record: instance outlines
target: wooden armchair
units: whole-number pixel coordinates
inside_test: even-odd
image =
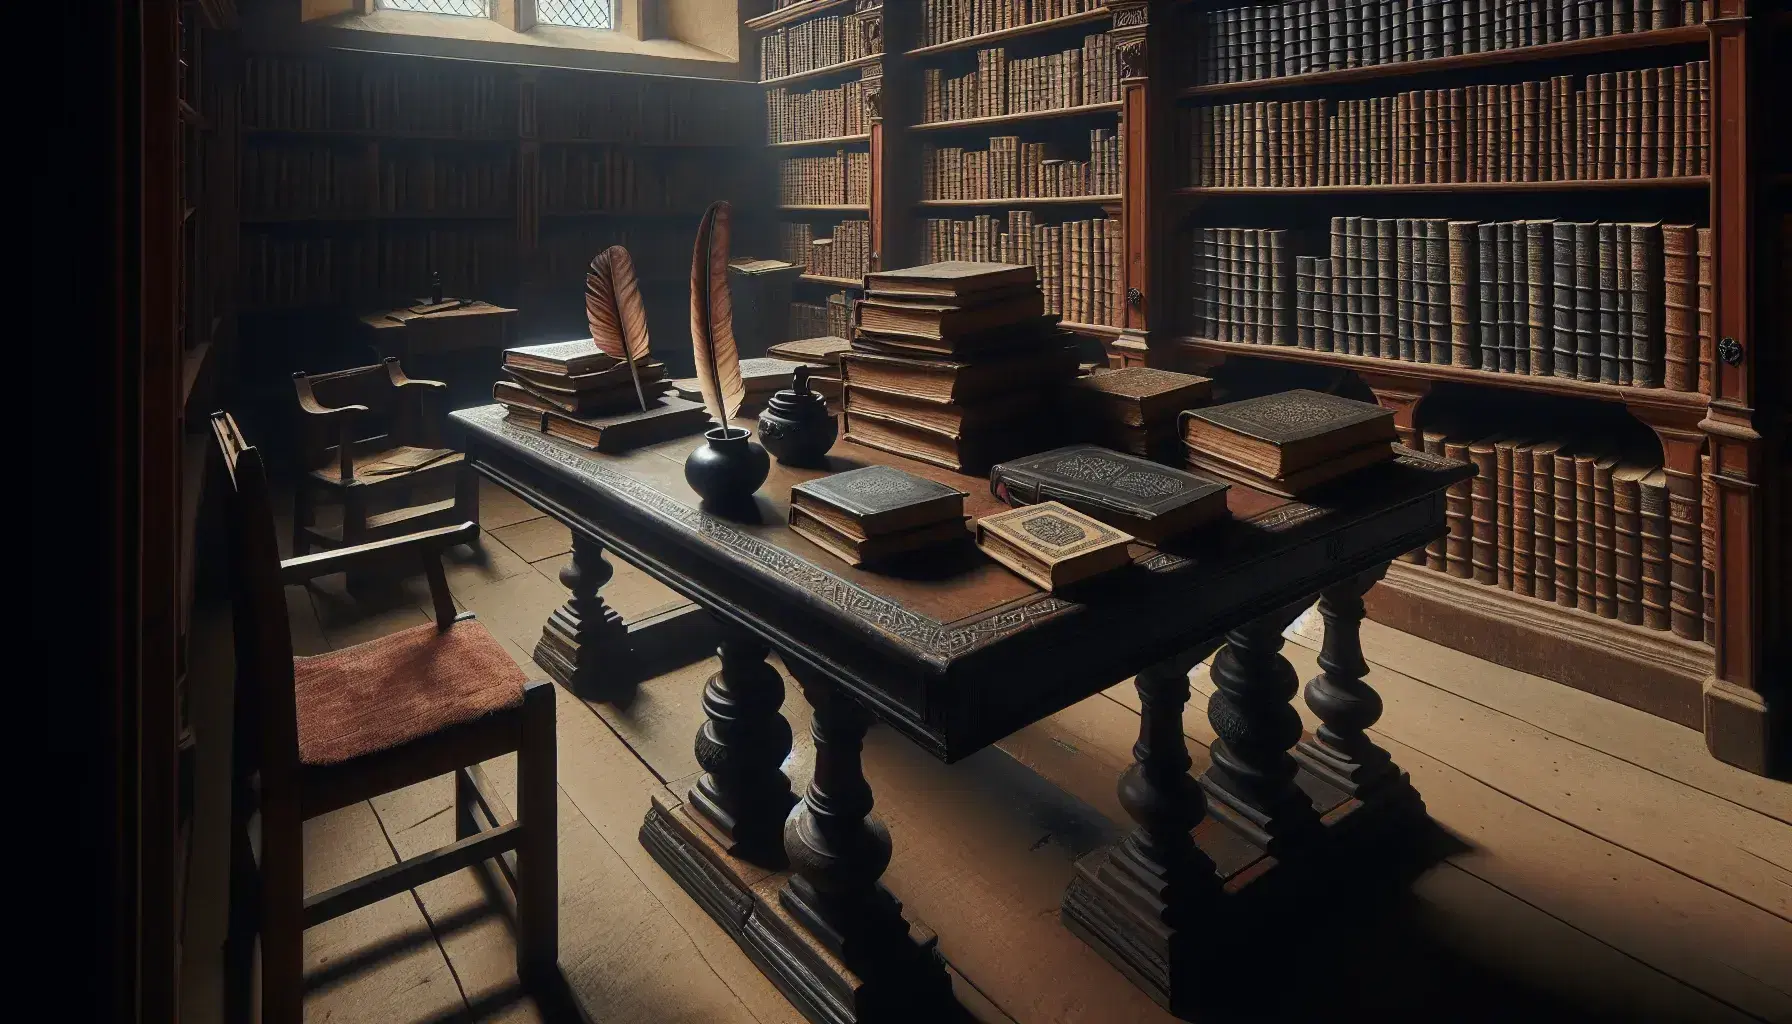
[[[301,1022],[303,930],[474,863],[496,858],[515,898],[519,975],[530,983],[552,982],[557,973],[557,881],[555,696],[550,682],[528,682],[504,649],[470,614],[456,614],[439,555],[446,547],[467,541],[478,529],[471,522],[280,561],[264,467],[229,415],[219,412],[211,422],[226,467],[237,672],[232,859],[231,975],[244,980],[254,933],[260,936],[263,1022]],[[302,821],[364,799],[451,772],[455,777],[456,842],[322,893],[304,894]],[[283,587],[329,573],[372,568],[405,561],[427,572],[436,621],[317,657],[293,657]],[[513,819],[479,772],[478,763],[511,751],[518,752],[517,814]],[[254,816],[259,815],[259,843],[252,840]],[[239,1005],[249,989],[237,987]]]
[[[294,555],[305,555],[315,545],[327,548],[360,543],[478,519],[477,481],[463,455],[441,446],[434,423],[426,408],[426,397],[445,390],[444,383],[407,377],[396,358],[388,358],[381,364],[317,375],[295,373],[293,379],[304,421],[301,441],[304,470],[295,487],[292,547]],[[451,477],[453,497],[411,506],[412,489],[433,484]],[[342,526],[335,532],[315,526],[319,498],[341,504]]]

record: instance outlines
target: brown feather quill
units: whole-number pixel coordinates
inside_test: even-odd
[[[591,261],[586,278],[586,301],[588,325],[598,350],[627,362],[643,412],[648,408],[639,376],[639,363],[650,356],[650,343],[645,312],[632,259],[626,248],[619,245],[604,250]]]
[[[731,208],[726,201],[717,201],[708,208],[701,221],[693,253],[691,276],[691,330],[696,374],[706,407],[719,426],[727,427],[745,399],[745,388],[740,369],[738,351],[732,329],[732,307],[727,275],[730,241]]]

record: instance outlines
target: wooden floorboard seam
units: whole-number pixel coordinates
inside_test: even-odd
[[[443,941],[441,931],[436,921],[415,889],[404,890],[423,918],[456,986],[462,1001],[462,1013],[471,1013],[472,1005],[459,972]],[[400,862],[406,859],[399,849],[385,821],[370,799],[368,805],[387,845],[396,860]],[[425,822],[433,819],[436,815],[431,815]]]

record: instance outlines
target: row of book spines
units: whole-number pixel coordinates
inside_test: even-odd
[[[1196,186],[1303,187],[1333,185],[1647,179],[1705,174],[1709,169],[1709,63],[1700,61],[1678,66],[1588,76],[1579,90],[1570,75],[1516,84],[1415,91],[1361,100],[1262,101],[1195,108],[1184,111],[1189,181]]]
[[[790,93],[781,88],[769,89],[765,98],[769,142],[788,142],[863,134],[869,130],[863,105],[863,81],[852,81],[831,89],[819,89],[801,93]]]
[[[819,205],[868,203],[870,194],[870,155],[864,152],[850,152],[842,150],[831,156],[793,158],[779,161],[780,203],[788,205]]]
[[[1029,211],[1012,211],[1006,219],[1007,231],[1001,230],[1002,221],[985,215],[967,220],[928,219],[925,228],[925,244],[929,262],[962,260],[1009,263],[1036,266],[1046,310],[1076,323],[1115,324],[1120,310],[1114,296],[1124,256],[1119,222],[1109,218],[1069,221],[1051,225],[1037,225]]]
[[[836,292],[829,295],[825,304],[793,302],[790,311],[790,335],[792,339],[830,336],[850,339],[852,310],[851,299],[843,292]]]
[[[1011,60],[1002,47],[977,50],[977,71],[946,79],[938,68],[923,71],[924,95],[923,123],[1066,108],[1118,99],[1118,70],[1109,37],[1102,33],[1085,37],[1083,47],[1037,57]]]
[[[1289,3],[1206,12],[1194,62],[1199,85],[1252,81],[1345,68],[1383,65],[1700,24],[1708,16],[1703,0],[1297,0]]]
[[[826,238],[814,238],[812,224],[780,223],[780,250],[785,260],[804,267],[807,274],[837,278],[862,278],[870,269],[870,223],[865,220],[844,220],[834,226],[833,236]]]
[[[1085,162],[1048,157],[1050,143],[1022,143],[1018,137],[996,137],[989,139],[989,150],[969,151],[955,147],[937,148],[931,145],[923,146],[923,197],[935,200],[1004,198],[1059,197],[1118,194],[1122,177],[1122,149],[1115,130],[1095,129],[1090,132],[1090,159]]]
[[[923,15],[925,45],[935,45],[985,33],[1020,27],[1101,9],[1100,0],[926,0]]]
[[[246,210],[274,213],[394,211],[415,208],[495,209],[510,204],[514,186],[514,168],[511,158],[473,159],[370,160],[365,156],[340,154],[329,148],[246,148],[240,154],[241,201]]]
[[[282,306],[340,301],[358,295],[399,294],[403,289],[427,286],[431,270],[440,272],[446,287],[469,288],[500,279],[515,268],[514,245],[506,232],[409,231],[384,233],[374,241],[320,237],[281,237],[260,233],[243,235],[240,248],[239,285],[244,306]]]
[[[864,30],[861,19],[855,14],[817,18],[774,29],[760,38],[761,80],[768,80],[817,69],[879,53],[880,35],[875,36]]]
[[[1478,476],[1451,487],[1446,494],[1447,536],[1406,557],[1450,575],[1609,618],[1698,640],[1706,639],[1706,562],[1701,556],[1701,492],[1692,475],[1622,460],[1615,455],[1556,441],[1542,442],[1504,435],[1474,440],[1426,430],[1422,443],[1426,452],[1473,463]]]
[[[1713,351],[1711,233],[1688,225],[1581,223],[1555,221],[1483,222],[1338,217],[1334,221],[1328,257],[1294,255],[1289,232],[1273,229],[1200,228],[1194,241],[1191,321],[1196,335],[1232,342],[1268,344],[1513,373],[1710,394]]]

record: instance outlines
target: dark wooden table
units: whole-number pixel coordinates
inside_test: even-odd
[[[708,609],[724,627],[720,672],[708,682],[696,752],[705,773],[687,792],[654,801],[641,840],[812,1021],[916,1020],[951,997],[933,939],[878,882],[893,853],[861,768],[861,742],[874,716],[949,763],[1132,676],[1144,708],[1135,762],[1118,785],[1135,827],[1121,842],[1083,858],[1063,903],[1062,920],[1174,1013],[1186,1010],[1199,969],[1193,960],[1205,913],[1268,867],[1321,856],[1346,823],[1422,820],[1422,806],[1403,773],[1364,733],[1381,712],[1357,643],[1363,595],[1396,556],[1445,534],[1443,491],[1473,469],[1408,451],[1309,505],[1234,486],[1231,520],[1169,550],[1137,545],[1133,565],[1068,596],[1045,593],[965,546],[886,575],[849,568],[786,527],[789,486],[812,477],[881,461],[963,488],[972,517],[1000,509],[984,482],[842,442],[823,471],[775,466],[749,511],[704,510],[681,474],[695,436],[616,456],[597,455],[505,422],[497,406],[455,412],[475,467],[573,530],[572,598],[549,620],[536,658],[566,684],[591,692],[627,644],[619,620],[601,599],[605,548]],[[1325,725],[1306,738],[1291,702],[1300,684],[1281,651],[1284,627],[1318,594],[1326,628],[1321,675],[1307,685],[1307,701]],[[814,709],[815,773],[800,803],[780,767],[792,744],[780,675],[764,659],[775,648]],[[1215,651],[1212,767],[1196,781],[1180,725],[1192,667]]]

